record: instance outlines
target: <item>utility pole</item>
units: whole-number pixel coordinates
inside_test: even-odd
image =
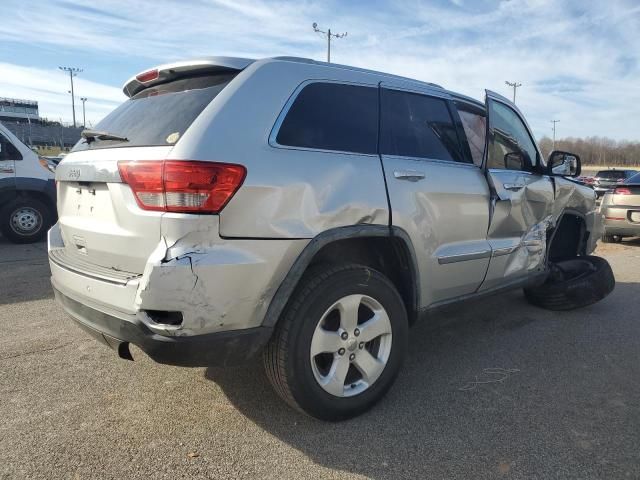
[[[521,83],[505,81],[505,84],[509,86],[513,87],[513,102],[515,105],[516,94],[516,90],[517,88],[522,86],[522,84]]]
[[[552,150],[555,150],[556,132],[556,124],[561,120],[551,120],[551,122],[553,125],[553,146]]]
[[[86,128],[86,124],[85,105],[86,100],[87,102],[87,97],[81,97],[80,100],[82,101],[83,115],[83,128]]]
[[[331,47],[331,37],[338,39],[343,38],[347,36],[347,32],[340,34],[336,34],[332,33],[330,29],[323,31],[319,29],[317,23],[313,22],[312,26],[315,32],[320,33],[326,35],[327,39],[327,62],[330,63]]]
[[[76,126],[75,109],[74,86],[73,81],[73,77],[78,76],[76,75],[84,70],[74,67],[65,67],[59,66],[59,69],[69,73],[71,88],[72,105],[73,123],[74,129]]]

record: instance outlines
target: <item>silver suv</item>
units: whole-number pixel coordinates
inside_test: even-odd
[[[83,138],[57,168],[59,222],[49,231],[49,256],[56,299],[81,326],[129,360],[132,343],[158,362],[183,366],[226,365],[263,355],[266,371],[278,393],[291,405],[318,418],[336,420],[358,415],[380,399],[396,377],[407,348],[409,325],[439,306],[511,288],[524,288],[529,301],[548,308],[567,309],[595,302],[611,291],[614,281],[607,262],[589,255],[603,231],[593,191],[568,178],[580,174],[579,157],[556,151],[546,163],[520,111],[504,97],[488,91],[485,104],[431,84],[377,72],[297,58],[250,59],[214,57],[159,66],[134,77],[123,86],[128,99],[92,130],[83,131]]]

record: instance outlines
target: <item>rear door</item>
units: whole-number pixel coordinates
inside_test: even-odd
[[[485,157],[486,174],[491,190],[491,218],[487,237],[492,249],[492,256],[488,272],[481,290],[489,289],[521,279],[532,273],[543,269],[546,252],[546,233],[552,220],[552,210],[554,199],[554,189],[550,177],[541,173],[543,169],[542,157],[524,117],[513,103],[498,94],[487,91],[486,104],[488,115],[487,145]]]
[[[473,164],[467,149],[462,148],[462,132],[448,94],[440,89],[406,90],[399,85],[383,84],[380,91],[381,109],[380,152],[386,178],[391,208],[392,224],[405,230],[412,239],[417,258],[423,306],[429,305],[474,292],[482,282],[487,269],[491,250],[486,238],[489,215],[489,190],[481,168]]]

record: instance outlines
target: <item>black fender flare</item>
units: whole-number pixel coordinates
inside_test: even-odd
[[[274,328],[282,312],[307,268],[315,256],[321,249],[329,244],[340,240],[356,238],[387,237],[401,240],[409,258],[409,268],[412,279],[414,311],[417,312],[420,305],[420,285],[418,271],[417,259],[412,242],[407,232],[398,227],[381,225],[356,225],[334,228],[323,232],[314,237],[304,249],[292,265],[284,279],[281,283],[270,303],[262,323],[263,327]]]

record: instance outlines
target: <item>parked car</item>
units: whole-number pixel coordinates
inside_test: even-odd
[[[608,191],[614,188],[621,183],[622,183],[633,176],[638,172],[634,170],[624,170],[610,169],[599,171],[594,177],[592,185],[598,197],[602,197]]]
[[[215,57],[160,66],[131,78],[123,88],[129,99],[89,131],[57,168],[59,221],[49,232],[49,256],[56,299],[81,326],[129,360],[133,343],[158,362],[185,366],[228,365],[262,354],[266,371],[276,391],[291,405],[315,417],[331,420],[352,417],[371,407],[389,389],[406,355],[409,325],[444,304],[522,287],[531,303],[556,310],[585,306],[606,296],[616,283],[606,261],[590,255],[603,231],[593,191],[571,180],[580,173],[580,158],[567,152],[553,152],[546,163],[523,116],[513,102],[487,91],[485,104],[431,84],[377,72],[297,58],[248,59]],[[492,136],[484,158],[487,124]]]
[[[601,211],[604,217],[604,225],[605,229],[602,241],[608,243],[621,241],[623,237],[630,236],[640,236],[640,172],[636,174],[604,195],[601,207]]]
[[[45,237],[48,229],[55,221],[56,215],[56,198],[54,176],[55,164],[39,156],[17,138],[4,126],[0,122],[0,230],[5,237],[16,243],[29,243],[41,240]]]

